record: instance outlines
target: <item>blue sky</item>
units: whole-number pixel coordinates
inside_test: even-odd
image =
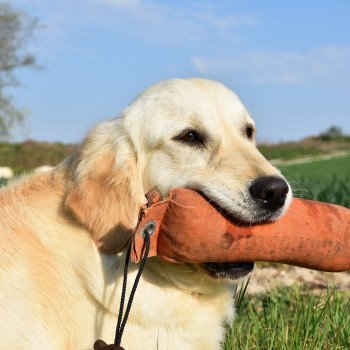
[[[15,140],[32,139],[51,141],[76,142],[82,139],[89,128],[101,120],[118,115],[144,88],[160,80],[181,77],[201,76],[221,81],[240,96],[258,125],[258,140],[273,142],[284,140],[295,140],[318,133],[333,125],[341,126],[345,132],[350,133],[350,0],[292,0],[207,1],[111,0],[35,0],[12,0],[15,6],[38,18],[41,25],[31,43],[31,47],[43,68],[38,70],[20,70],[16,73],[23,86],[10,91],[19,105],[26,106],[30,111],[27,128],[16,132]]]

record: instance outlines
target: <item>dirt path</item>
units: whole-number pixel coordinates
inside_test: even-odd
[[[269,161],[274,165],[283,165],[283,166],[287,165],[291,165],[308,163],[321,160],[326,160],[336,158],[341,158],[346,157],[350,155],[350,151],[339,151],[324,155],[323,155],[304,157],[290,160],[274,159]]]
[[[247,290],[250,294],[258,293],[270,290],[282,285],[287,286],[291,286],[294,284],[302,284],[308,288],[319,291],[327,288],[327,285],[331,286],[335,286],[340,290],[346,290],[350,291],[350,272],[331,273],[316,271],[292,266],[280,265],[277,267],[255,267]]]

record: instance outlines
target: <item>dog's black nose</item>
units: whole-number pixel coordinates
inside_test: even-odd
[[[286,181],[282,178],[275,176],[264,176],[254,180],[249,189],[250,192],[253,198],[260,200],[261,204],[266,208],[270,210],[274,211],[280,208],[284,205],[286,197],[289,191],[289,187]]]

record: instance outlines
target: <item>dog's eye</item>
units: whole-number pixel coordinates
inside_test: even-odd
[[[176,141],[179,141],[190,145],[197,146],[203,146],[204,144],[204,139],[200,134],[193,130],[184,130],[183,132],[176,137],[175,138]]]
[[[248,125],[247,124],[245,132],[248,139],[251,140],[253,138],[254,132],[254,128],[252,126]]]
[[[189,131],[187,132],[183,135],[181,136],[181,140],[187,142],[193,143],[194,142],[200,141],[198,135],[197,136],[196,132],[192,131]]]

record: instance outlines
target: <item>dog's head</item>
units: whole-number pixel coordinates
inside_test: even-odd
[[[120,118],[101,124],[91,131],[70,165],[70,185],[67,192],[66,205],[91,232],[99,247],[106,252],[121,250],[129,240],[137,221],[139,208],[145,201],[144,194],[154,186],[158,186],[165,197],[173,187],[192,188],[202,193],[234,219],[250,224],[270,220],[276,220],[285,212],[291,200],[291,189],[281,174],[260,154],[255,145],[255,124],[238,97],[231,91],[218,82],[201,79],[179,80],[178,79],[160,83],[146,90],[128,107],[124,110]],[[211,266],[209,270],[216,269]]]

